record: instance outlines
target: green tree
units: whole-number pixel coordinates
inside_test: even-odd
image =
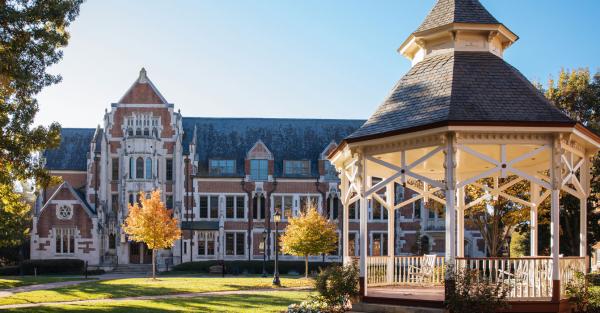
[[[58,62],[62,57],[61,48],[67,45],[69,35],[66,29],[78,14],[82,0],[53,0],[37,1],[15,0],[0,0],[0,185],[2,190],[0,201],[3,205],[3,218],[0,218],[0,230],[6,233],[16,235],[11,239],[2,241],[1,245],[18,243],[22,232],[6,232],[16,225],[11,223],[21,217],[21,207],[12,187],[14,182],[35,179],[41,186],[57,183],[40,164],[35,152],[58,146],[60,140],[60,127],[56,122],[47,127],[41,126],[33,126],[35,116],[38,111],[38,104],[35,96],[45,87],[60,81],[60,76],[46,73],[47,67]]]
[[[337,240],[336,225],[331,222],[321,215],[317,211],[313,206],[299,216],[289,219],[289,225],[285,228],[285,232],[281,237],[282,251],[288,254],[305,257],[305,277],[308,277],[308,257],[311,255],[318,255],[328,253],[337,247]]]
[[[589,69],[563,70],[559,74],[557,80],[550,79],[546,90],[543,90],[547,98],[566,114],[595,132],[600,133],[600,72],[592,76]],[[561,252],[573,255],[578,254],[579,239],[578,235],[579,223],[579,200],[572,196],[564,193],[561,196]],[[600,214],[595,211],[595,207],[600,201],[600,157],[598,153],[593,159],[592,168],[591,194],[587,203],[588,226],[587,224],[588,254],[591,249],[591,245],[600,240],[600,227],[598,223],[600,219]],[[547,233],[542,236],[549,236]]]

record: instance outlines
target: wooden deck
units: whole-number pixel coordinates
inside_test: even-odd
[[[444,301],[444,287],[427,287],[409,286],[405,287],[399,286],[390,286],[388,287],[369,287],[367,293],[367,297],[400,299],[413,300],[442,301]]]

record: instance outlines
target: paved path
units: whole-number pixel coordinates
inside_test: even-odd
[[[163,299],[184,298],[207,297],[227,295],[235,295],[254,294],[262,292],[293,291],[310,290],[313,288],[310,287],[292,287],[288,288],[276,289],[270,288],[246,290],[223,291],[173,294],[167,295],[147,296],[143,296],[119,298],[96,299],[92,300],[82,300],[58,302],[37,303],[19,304],[0,306],[0,310],[6,309],[27,308],[43,306],[79,304],[106,302],[113,302],[137,300],[158,300]]]
[[[143,276],[126,275],[116,274],[106,274],[98,276],[90,276],[90,279],[86,280],[81,280],[65,281],[49,283],[30,285],[23,286],[12,288],[0,290],[0,298],[5,297],[11,296],[17,293],[39,290],[44,290],[58,288],[68,286],[76,285],[87,282],[101,280],[143,277]]]

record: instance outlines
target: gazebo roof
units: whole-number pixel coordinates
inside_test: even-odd
[[[423,22],[415,32],[420,32],[432,29],[453,23],[491,24],[499,24],[501,23],[483,7],[479,1],[475,0],[438,0]]]
[[[499,57],[489,52],[450,51],[446,53],[427,56],[424,60],[416,64],[396,85],[390,94],[363,126],[345,139],[351,142],[452,124],[465,125],[515,125],[528,126],[575,125],[573,121],[552,104],[516,69]]]

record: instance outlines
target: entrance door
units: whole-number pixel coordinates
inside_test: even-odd
[[[140,254],[141,244],[137,242],[129,242],[129,263],[134,264],[140,264],[141,259]]]
[[[152,262],[152,250],[148,248],[146,244],[145,243],[140,245],[142,250],[143,258],[142,262],[140,263],[147,264],[151,264]]]

